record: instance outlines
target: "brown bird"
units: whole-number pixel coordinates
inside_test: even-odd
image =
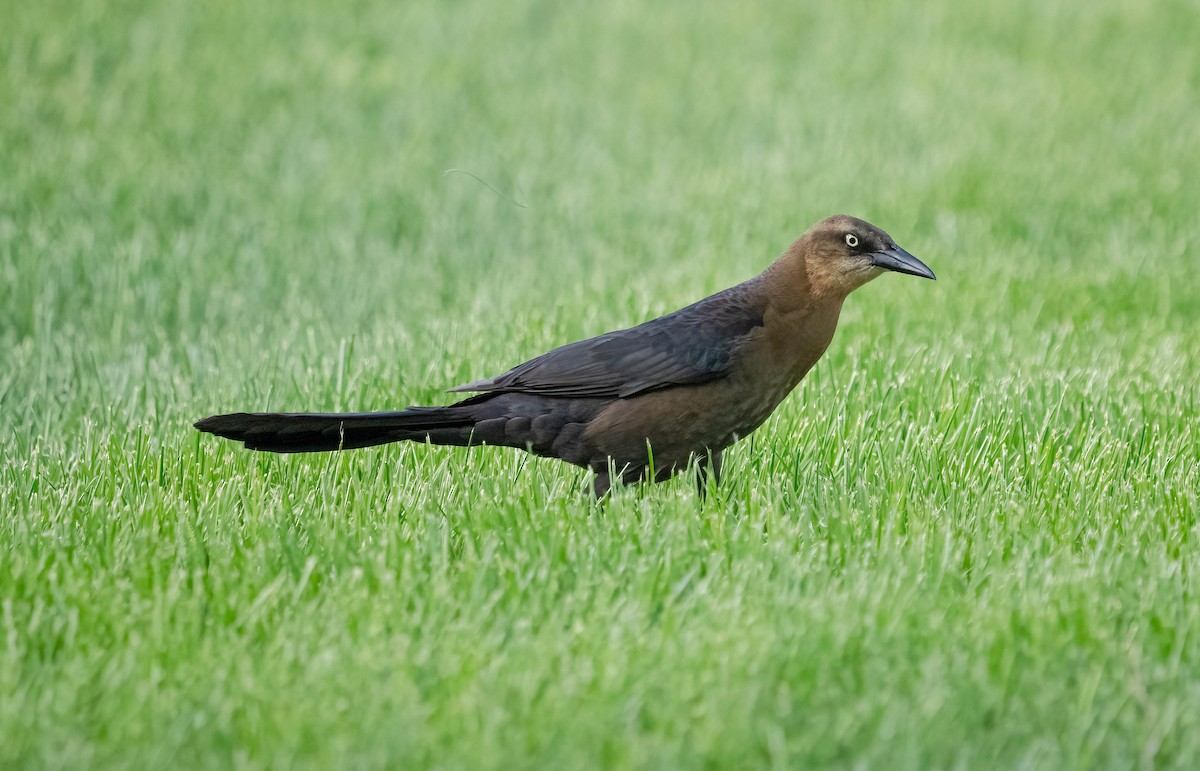
[[[637,326],[562,346],[498,375],[450,389],[478,394],[452,405],[370,413],[238,413],[208,417],[194,424],[199,430],[243,442],[248,449],[283,453],[342,450],[409,440],[445,445],[496,445],[514,447],[591,469],[597,498],[609,492],[614,472],[625,484],[646,478],[661,482],[696,462],[702,493],[708,471],[718,482],[723,450],[759,427],[821,357],[832,340],[842,304],[849,293],[887,270],[933,279],[934,273],[880,229],[860,219],[842,215],[818,221],[760,275],[672,313]]]

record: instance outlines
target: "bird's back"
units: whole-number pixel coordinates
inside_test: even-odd
[[[625,398],[673,387],[697,385],[727,377],[734,368],[747,336],[763,325],[764,297],[755,278],[671,313],[632,327],[561,346],[495,377],[457,386],[453,391],[524,393],[566,398]]]

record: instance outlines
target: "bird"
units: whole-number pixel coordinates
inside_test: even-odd
[[[454,446],[490,445],[515,448],[591,470],[593,495],[603,499],[614,485],[664,481],[694,465],[701,496],[709,478],[719,484],[723,451],[758,428],[815,365],[832,341],[844,300],[851,292],[887,271],[935,280],[933,271],[879,228],[857,217],[837,215],[817,221],[759,275],[664,316],[634,326],[558,347],[500,374],[450,388],[449,392],[474,394],[448,406],[414,406],[396,411],[347,413],[237,413],[214,415],[195,422],[195,429],[243,443],[246,449],[282,453],[346,450],[407,440]]]

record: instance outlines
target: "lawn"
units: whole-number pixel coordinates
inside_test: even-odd
[[[235,2],[56,0],[0,8],[0,768],[1200,768],[1200,276],[1200,53],[1193,2],[833,3]],[[852,295],[827,356],[759,432],[726,454],[725,482],[703,501],[686,479],[592,501],[586,472],[509,450],[398,445],[329,455],[258,455],[192,430],[195,418],[235,410],[365,410],[450,402],[445,387],[501,371],[555,345],[649,319],[756,274],[816,219],[843,211],[875,222],[938,272],[937,283],[888,274]]]

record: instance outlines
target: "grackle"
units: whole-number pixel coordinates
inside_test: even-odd
[[[562,346],[500,374],[450,389],[476,394],[451,405],[368,413],[237,413],[208,417],[194,424],[199,430],[242,442],[248,449],[284,453],[341,450],[409,440],[445,445],[497,445],[517,448],[591,469],[596,497],[607,494],[615,473],[624,484],[650,477],[661,482],[696,462],[702,491],[707,473],[719,480],[722,450],[755,431],[802,379],[831,343],[842,304],[849,293],[887,270],[933,279],[934,273],[875,226],[843,214],[818,221],[760,275],[672,313],[629,328]]]

